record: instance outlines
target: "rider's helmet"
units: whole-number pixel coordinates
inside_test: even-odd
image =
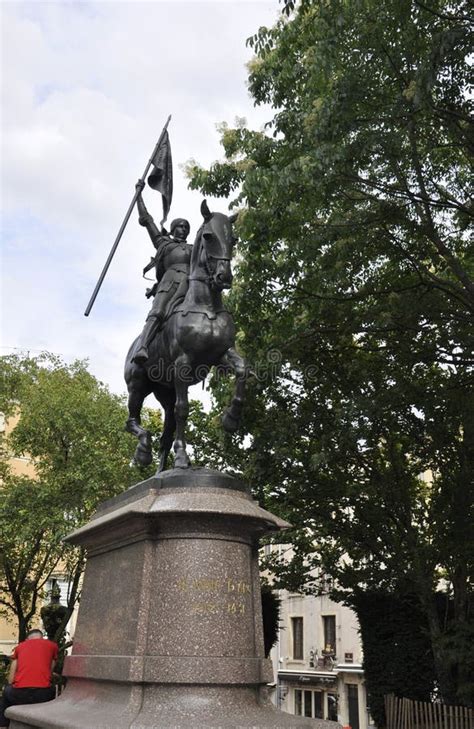
[[[170,229],[171,234],[173,234],[175,228],[179,225],[185,225],[187,229],[187,234],[189,234],[190,230],[190,225],[188,221],[186,219],[182,218],[176,218],[171,222]]]

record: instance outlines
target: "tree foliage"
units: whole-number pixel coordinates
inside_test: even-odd
[[[280,613],[281,601],[277,594],[267,582],[261,582],[262,616],[264,644],[264,653],[265,657],[269,657],[272,648],[278,640],[278,635],[280,624]]]
[[[84,551],[63,542],[63,538],[74,529],[86,522],[100,501],[113,496],[145,475],[131,463],[133,444],[124,430],[127,412],[122,399],[112,394],[88,372],[85,363],[78,361],[68,366],[50,354],[35,359],[16,356],[5,357],[0,360],[2,388],[0,402],[0,410],[8,419],[19,415],[19,421],[11,432],[1,440],[2,484],[0,490],[0,533],[1,545],[0,606],[4,614],[18,622],[19,640],[23,639],[45,596],[45,585],[54,570],[60,569],[69,579],[68,609],[62,629],[66,624],[80,595],[80,579],[84,565]],[[12,467],[12,457],[31,457],[35,472],[34,476],[17,475]]]
[[[295,6],[287,0],[283,17],[273,28],[261,28],[249,42],[257,54],[249,65],[249,88],[256,102],[269,104],[274,112],[264,131],[256,133],[243,125],[220,127],[225,159],[206,170],[193,163],[188,168],[192,186],[208,194],[234,196],[233,204],[240,207],[238,274],[230,300],[240,333],[239,345],[258,371],[244,415],[250,439],[243,429],[231,442],[228,461],[239,464],[260,498],[295,524],[296,563],[289,577],[302,583],[315,565],[338,579],[339,597],[350,604],[361,590],[403,591],[408,575],[428,621],[439,689],[446,702],[474,703],[474,689],[461,639],[472,647],[472,575],[474,548],[472,539],[474,436],[473,351],[474,269],[471,239],[473,210],[469,187],[472,150],[472,97],[468,95],[470,32],[469,5],[462,0],[386,0],[306,0]],[[451,619],[440,618],[435,595],[440,584],[453,601]],[[319,549],[312,559],[307,554],[316,535]],[[225,386],[216,387],[218,401],[224,397]]]
[[[353,606],[359,620],[360,632],[364,648],[364,675],[370,700],[370,711],[377,727],[385,726],[384,703],[384,696],[393,693],[418,701],[431,702],[433,685],[435,676],[433,656],[430,643],[428,622],[416,595],[410,594],[410,588],[407,584],[405,589],[398,594],[376,591],[364,591],[357,594],[353,602]]]

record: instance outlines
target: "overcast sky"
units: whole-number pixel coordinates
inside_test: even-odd
[[[21,349],[33,353],[45,350],[60,354],[66,361],[87,357],[92,373],[118,393],[126,390],[122,380],[123,359],[131,342],[140,331],[149,308],[141,272],[154,250],[134,211],[91,315],[86,319],[83,313],[134,192],[134,184],[143,171],[168,114],[174,115],[169,128],[174,164],[174,197],[169,219],[183,215],[191,221],[191,242],[200,222],[201,194],[189,191],[180,166],[193,158],[205,166],[222,156],[215,124],[244,116],[253,128],[261,128],[269,113],[253,107],[246,85],[246,63],[252,56],[244,41],[262,25],[273,25],[281,8],[277,1],[151,2],[82,1],[25,2],[0,1],[2,44],[2,160],[1,195],[2,217],[2,355]],[[161,197],[147,187],[144,200],[157,222],[161,219]],[[210,208],[226,212],[226,200],[209,201]]]

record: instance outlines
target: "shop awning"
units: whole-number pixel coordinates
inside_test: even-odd
[[[320,671],[306,671],[284,670],[280,670],[278,673],[278,678],[283,681],[296,683],[302,685],[316,684],[321,685],[334,685],[337,681],[337,676],[334,672]]]

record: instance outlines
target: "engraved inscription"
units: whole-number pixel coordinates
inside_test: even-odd
[[[227,579],[227,592],[236,592],[240,594],[250,594],[250,584],[245,581],[238,581]]]
[[[245,604],[243,603],[238,603],[234,601],[232,602],[228,602],[227,605],[227,612],[234,615],[244,615],[245,613]]]
[[[231,578],[219,579],[199,576],[197,577],[184,577],[179,579],[176,585],[178,590],[186,595],[185,604],[189,604],[192,614],[202,616],[230,615],[240,617],[246,615],[246,604],[251,593],[251,586],[248,581]]]
[[[221,587],[221,581],[217,579],[207,578],[181,578],[178,582],[178,589],[185,592],[219,592]]]
[[[191,605],[191,613],[197,615],[221,615],[225,613],[229,615],[242,616],[246,614],[246,606],[244,602],[226,601],[222,604],[211,602],[197,602]]]
[[[199,602],[192,605],[191,610],[192,614],[203,615],[216,615],[220,614],[220,609],[218,605],[214,603],[210,602]]]

